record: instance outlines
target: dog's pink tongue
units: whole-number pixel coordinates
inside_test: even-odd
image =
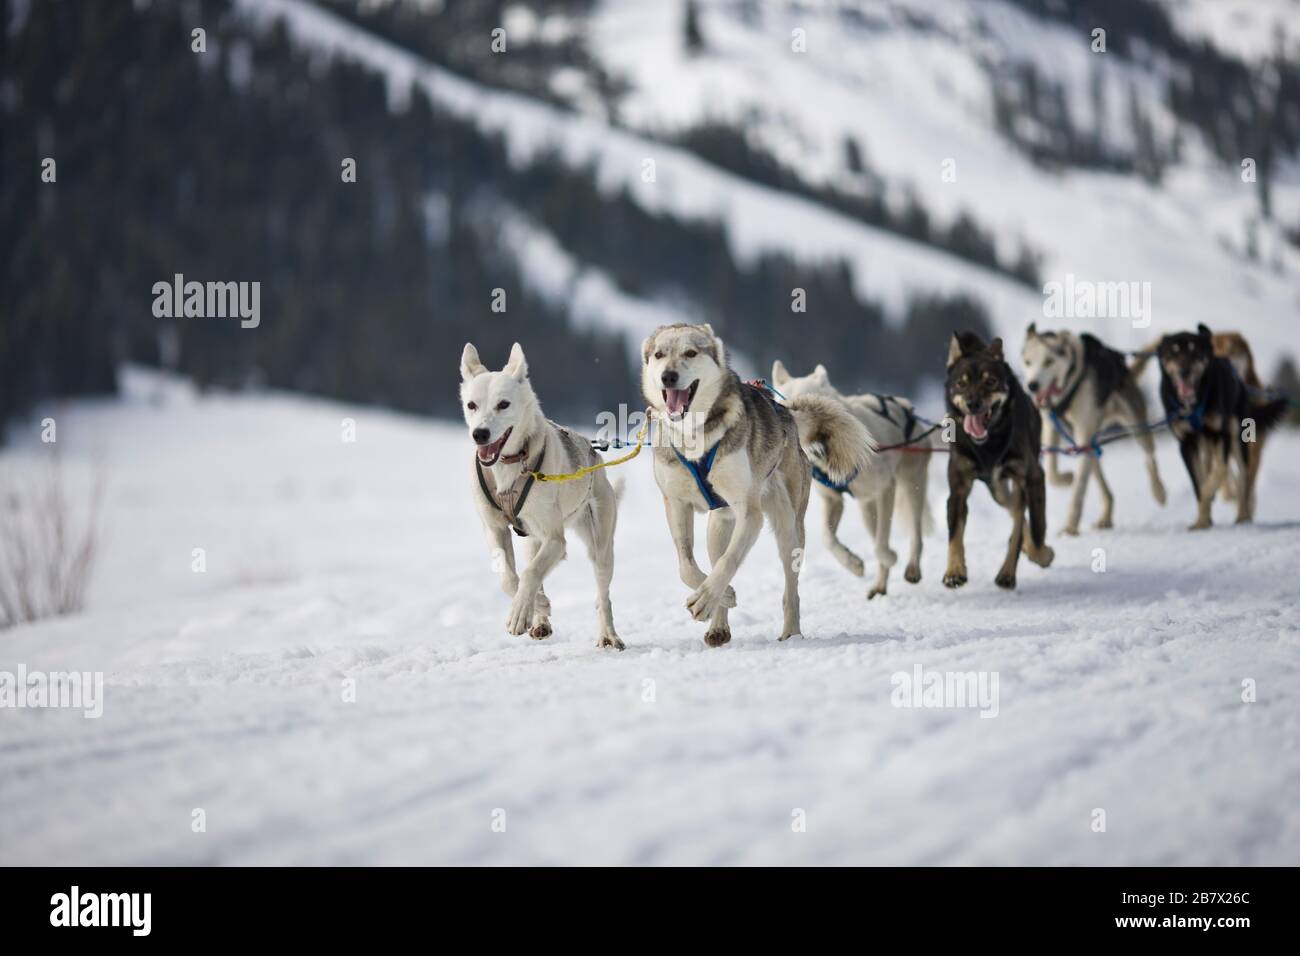
[[[676,415],[683,414],[686,410],[689,403],[690,393],[690,389],[665,389],[665,396],[667,409],[670,415]]]
[[[491,461],[500,449],[504,441],[506,436],[503,436],[491,444],[478,446],[477,453],[480,460],[484,462]]]
[[[1176,389],[1178,394],[1181,399],[1186,400],[1195,397],[1195,391],[1189,384],[1183,381],[1176,381]]]
[[[984,416],[980,415],[966,414],[964,421],[964,430],[973,437],[978,438],[982,438],[986,436],[987,432]]]

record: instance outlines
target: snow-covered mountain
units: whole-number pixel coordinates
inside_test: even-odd
[[[1158,333],[1201,323],[1244,331],[1256,345],[1266,374],[1294,347],[1290,330],[1300,308],[1300,251],[1285,235],[1300,226],[1300,167],[1294,154],[1277,157],[1271,179],[1272,219],[1261,218],[1257,184],[1243,181],[1241,166],[1217,155],[1202,132],[1168,105],[1168,84],[1187,67],[1167,53],[1110,33],[1106,52],[1095,52],[1091,32],[1012,0],[856,0],[835,4],[711,2],[696,3],[699,46],[684,43],[683,4],[601,0],[588,13],[533,13],[525,3],[508,7],[502,21],[524,47],[552,35],[584,35],[587,52],[623,92],[598,98],[578,68],[556,69],[547,93],[572,109],[462,79],[336,18],[308,0],[243,0],[262,16],[286,16],[299,40],[370,63],[400,88],[415,80],[437,100],[503,135],[520,163],[544,149],[558,149],[573,165],[593,164],[604,190],[625,190],[647,209],[685,219],[701,217],[722,222],[738,262],[772,249],[809,261],[846,260],[863,295],[885,302],[895,315],[908,294],[967,291],[985,303],[998,330],[1017,343],[1027,321],[1044,318],[1042,292],[928,246],[864,224],[815,197],[767,188],[675,144],[701,126],[732,128],[754,150],[795,173],[810,192],[879,193],[889,205],[917,202],[939,228],[966,214],[995,237],[999,253],[1009,258],[1024,246],[1040,255],[1040,281],[1150,282],[1151,326],[1115,319],[1067,319],[1059,324],[1091,329],[1118,346],[1137,348]],[[1278,47],[1294,57],[1298,6],[1289,2],[1229,5],[1169,1],[1170,20],[1187,40],[1208,42],[1254,69]],[[1060,111],[1058,125],[1104,160],[1097,169],[1042,161],[1027,145],[1061,131],[1040,121]],[[1035,110],[1025,103],[1007,120],[1008,98],[1023,97],[1026,71],[1054,94]],[[1157,176],[1138,175],[1144,148],[1159,165]],[[642,177],[646,159],[655,160],[655,182]]]
[[[1285,240],[1281,227],[1300,225],[1300,166],[1289,156],[1274,187],[1275,221],[1261,223],[1255,186],[1241,182],[1241,169],[1215,158],[1198,131],[1172,113],[1165,102],[1164,81],[1178,67],[1156,55],[1140,64],[1111,51],[1094,54],[1090,36],[1068,25],[1035,17],[1013,3],[993,0],[878,0],[831,4],[700,3],[700,24],[706,47],[695,54],[683,48],[680,10],[674,5],[604,0],[591,23],[591,47],[608,70],[631,84],[618,117],[637,130],[665,138],[705,121],[731,123],[811,182],[852,187],[862,176],[847,168],[845,142],[854,141],[871,173],[883,179],[891,192],[914,192],[939,221],[950,221],[964,209],[993,231],[1007,251],[1022,240],[1043,253],[1042,278],[1151,281],[1154,330],[1185,327],[1199,322],[1241,329],[1268,354],[1295,349],[1292,329],[1300,311],[1300,250]],[[1130,174],[1038,166],[995,128],[995,92],[1000,77],[1024,63],[1061,85],[1073,125],[1095,134],[1118,156],[1135,151],[1129,112],[1136,102],[1160,140],[1181,139],[1181,154],[1156,185]],[[1187,32],[1261,55],[1271,49],[1274,22],[1300,35],[1300,5],[1280,1],[1230,13],[1217,3],[1171,3]],[[1021,303],[993,302],[995,319],[1013,341],[1036,309],[1032,294]],[[1150,334],[1115,321],[1093,329],[1120,344],[1136,346]],[[1259,261],[1247,261],[1245,251],[1251,230]],[[941,178],[947,159],[954,160],[955,181]],[[791,51],[802,30],[804,52]]]

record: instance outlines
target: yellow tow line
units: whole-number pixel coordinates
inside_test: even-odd
[[[584,477],[601,469],[626,463],[634,458],[639,454],[646,438],[651,419],[651,409],[647,408],[644,422],[637,435],[635,448],[628,454],[620,458],[608,461],[602,461],[594,465],[583,467],[571,473],[559,474],[545,474],[541,472],[535,471],[529,473],[535,480],[545,482],[559,482],[575,480]]]

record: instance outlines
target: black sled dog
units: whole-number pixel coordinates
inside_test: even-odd
[[[1255,507],[1255,486],[1261,459],[1260,451],[1265,434],[1281,421],[1288,408],[1285,398],[1270,398],[1260,394],[1245,383],[1230,359],[1216,354],[1213,335],[1203,323],[1195,331],[1163,336],[1157,348],[1157,358],[1161,372],[1160,396],[1197,497],[1197,517],[1190,530],[1206,529],[1212,525],[1211,508],[1215,495],[1230,479],[1230,467],[1238,468],[1237,523],[1248,523],[1253,519]]]
[[[986,483],[995,501],[1008,510],[1014,523],[1006,557],[994,581],[1000,588],[1015,589],[1018,559],[1022,548],[1029,559],[1045,569],[1054,561],[1054,551],[1046,545],[1045,476],[1039,460],[1042,427],[1039,414],[1004,358],[1002,340],[996,338],[987,345],[972,331],[952,335],[947,366],[946,395],[949,416],[959,424],[950,447],[948,516],[949,552],[944,584],[952,589],[967,584],[964,536],[968,510],[967,500],[976,480]],[[1028,510],[1028,538],[1024,534]]]

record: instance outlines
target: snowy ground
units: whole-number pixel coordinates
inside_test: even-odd
[[[615,612],[627,652],[597,651],[590,570],[580,546],[549,582],[558,633],[544,644],[504,634],[506,612],[470,504],[468,441],[455,426],[289,397],[144,400],[138,381],[125,402],[74,405],[57,414],[67,470],[76,483],[98,466],[107,474],[104,552],[86,613],[0,633],[0,670],[104,670],[107,685],[100,720],[63,710],[0,710],[0,863],[1202,863],[1294,863],[1300,850],[1300,622],[1296,614],[1300,544],[1300,436],[1282,435],[1266,455],[1258,525],[1190,535],[1191,497],[1171,443],[1159,450],[1173,500],[1158,510],[1128,449],[1106,454],[1112,482],[1121,492],[1116,531],[1057,540],[1058,564],[1047,572],[1022,563],[1021,590],[1007,595],[992,584],[1008,525],[982,492],[974,496],[969,538],[973,582],[960,594],[942,588],[943,534],[928,539],[922,584],[908,587],[896,572],[889,597],[866,604],[865,583],[840,569],[815,539],[803,580],[805,640],[777,645],[780,572],[767,531],[738,578],[733,644],[710,651],[687,616],[648,462],[632,462],[617,543]],[[997,671],[999,714],[891,707],[891,675],[917,666],[940,671]],[[0,468],[19,468],[41,446],[18,433]],[[932,500],[941,514],[944,469],[933,467]],[[847,541],[867,548],[859,523],[847,520]],[[207,573],[192,572],[192,548],[206,549]],[[356,419],[356,443],[340,441],[343,418]],[[1257,703],[1242,703],[1244,678],[1257,681]],[[1106,548],[1107,573],[1090,570],[1096,547]],[[1066,500],[1054,491],[1049,504],[1058,528]],[[1107,832],[1092,832],[1093,809],[1106,810]],[[194,809],[206,811],[207,832],[191,832]],[[344,678],[356,680],[356,702],[343,702]]]

